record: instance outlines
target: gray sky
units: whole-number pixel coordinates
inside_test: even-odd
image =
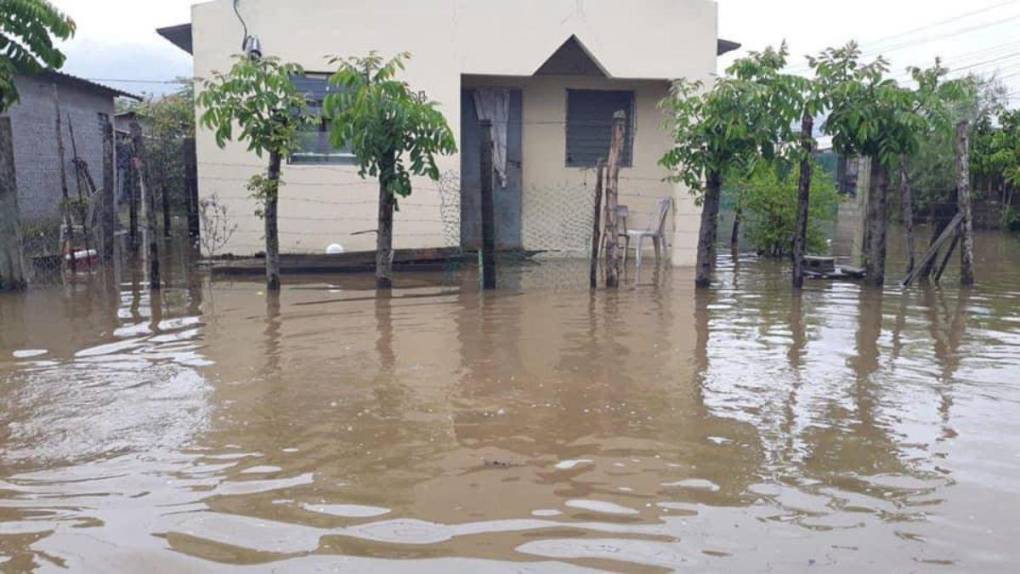
[[[851,7],[843,0],[719,0],[721,37],[741,42],[747,49],[758,49],[787,40],[794,55],[791,68],[804,70],[804,55],[857,38],[867,52],[884,52],[892,61],[894,74],[901,75],[907,65],[930,65],[936,55],[942,55],[947,65],[962,72],[998,72],[1014,96],[1013,104],[1020,103],[1020,39],[1014,32],[1020,28],[1020,0],[856,0]],[[79,34],[66,47],[69,58],[65,71],[92,79],[131,79],[131,83],[105,82],[131,92],[165,92],[174,86],[140,81],[167,80],[191,74],[190,57],[155,34],[155,28],[190,21],[190,0],[50,0],[77,20]],[[719,62],[722,68],[733,60],[730,55]]]

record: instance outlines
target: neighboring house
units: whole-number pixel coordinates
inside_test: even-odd
[[[76,173],[73,161],[75,148],[79,157],[84,160],[98,189],[103,187],[103,125],[110,122],[114,114],[115,99],[119,97],[139,98],[133,95],[60,72],[48,71],[36,75],[16,77],[20,100],[5,113],[11,118],[20,216],[22,224],[29,228],[59,222],[61,217],[62,187],[56,127],[56,103],[59,99],[68,188],[72,196],[77,196]]]
[[[511,2],[492,0],[377,0],[370,2],[323,0],[240,0],[238,8],[251,34],[259,36],[264,54],[302,65],[308,73],[298,81],[314,106],[327,92],[328,56],[364,55],[374,50],[387,57],[406,50],[413,56],[402,78],[439,104],[459,141],[460,155],[442,159],[443,182],[417,181],[411,198],[401,201],[395,228],[395,247],[476,246],[479,241],[479,103],[486,114],[508,117],[495,135],[507,158],[496,190],[497,242],[504,249],[546,250],[581,255],[589,251],[596,160],[608,153],[612,113],[623,108],[628,113],[620,202],[631,209],[631,227],[644,226],[659,198],[674,198],[677,206],[670,223],[675,265],[694,264],[700,213],[687,190],[662,180],[667,175],[657,162],[672,146],[658,106],[675,78],[712,81],[718,55],[739,46],[717,38],[717,6],[712,0],[526,0]],[[285,252],[322,252],[329,243],[340,243],[348,250],[374,250],[377,194],[375,181],[362,182],[345,150],[331,150],[323,127],[309,131],[302,149],[285,164],[280,209],[281,248]],[[209,130],[200,128],[197,140],[201,197],[218,196],[239,228],[223,252],[250,254],[263,249],[263,227],[244,183],[267,163],[237,142],[219,150]],[[193,55],[196,79],[229,69],[242,41],[242,25],[235,13],[233,0],[217,0],[193,6],[192,24],[160,29],[164,37]]]

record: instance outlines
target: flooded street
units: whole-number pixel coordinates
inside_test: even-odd
[[[1020,240],[991,233],[978,237],[978,288],[962,293],[948,276],[944,288],[866,290],[853,283],[810,282],[801,299],[792,296],[786,267],[749,258],[721,261],[719,288],[695,293],[690,270],[650,271],[618,293],[588,293],[586,263],[549,261],[505,270],[500,291],[482,295],[473,272],[400,273],[392,298],[376,298],[369,276],[291,278],[278,299],[265,296],[261,282],[180,279],[157,297],[125,280],[99,288],[44,288],[22,296],[0,295],[0,550],[2,571],[197,572],[248,569],[279,572],[662,572],[674,570],[720,572],[1014,572],[1020,553]]]

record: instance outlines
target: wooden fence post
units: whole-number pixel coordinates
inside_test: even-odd
[[[140,190],[142,183],[135,166],[139,156],[138,150],[135,146],[135,139],[133,134],[132,139],[131,159],[125,172],[124,183],[127,190],[127,231],[132,255],[137,257],[139,246],[143,244],[139,239],[138,225],[139,205],[143,199]]]
[[[796,224],[793,251],[793,288],[802,289],[804,282],[804,260],[807,248],[808,221],[810,209],[810,191],[812,180],[812,166],[814,147],[813,133],[814,127],[814,117],[806,112],[802,118],[801,135],[801,142],[803,157],[800,164],[800,174]]]
[[[590,285],[591,289],[597,289],[598,262],[602,237],[601,230],[601,214],[605,172],[605,162],[601,158],[597,163],[597,171],[594,203],[593,226],[592,249],[592,255],[590,263]]]
[[[916,255],[912,193],[912,188],[907,167],[907,156],[901,156],[900,167],[900,179],[901,213],[905,233],[907,254],[908,261],[906,274],[910,274],[913,271],[916,263]]]
[[[0,117],[0,290],[23,290],[26,286],[24,267],[23,247],[20,227],[20,217],[14,155],[13,137],[10,117]]]
[[[484,289],[489,290],[496,288],[495,223],[493,188],[494,179],[492,125],[490,120],[482,120],[480,124],[481,132],[481,221],[482,243],[480,255],[481,281]]]
[[[185,138],[182,143],[182,154],[184,166],[184,175],[189,237],[193,245],[197,245],[200,239],[200,224],[197,173],[197,164],[196,143],[194,138]]]
[[[161,203],[161,208],[163,223],[163,236],[168,239],[172,237],[172,218],[170,201],[170,197],[168,193],[168,187],[167,166],[161,163],[159,171],[159,184]]]
[[[69,190],[67,181],[65,152],[59,95],[57,85],[52,84],[52,97],[54,105],[56,118],[55,123],[55,129],[62,194],[64,221],[67,230],[67,234],[61,247],[61,259],[63,259],[66,251],[69,256],[69,265],[72,273],[76,272],[76,262],[74,242],[74,228],[71,214]]]
[[[971,286],[975,283],[974,270],[974,246],[969,159],[969,122],[965,120],[958,123],[956,133],[956,169],[959,212],[962,216],[961,229],[961,285],[966,286]]]
[[[133,122],[130,127],[135,150],[134,164],[137,174],[137,178],[146,216],[146,233],[148,244],[149,289],[160,289],[161,285],[155,202],[152,193],[153,188],[151,184],[148,167],[146,163],[145,144],[141,126],[137,122]]]
[[[612,137],[607,168],[606,197],[606,284],[607,288],[618,288],[621,271],[621,254],[619,250],[619,222],[618,213],[619,173],[625,135],[626,113],[622,110],[615,113],[613,118]]]
[[[100,225],[102,241],[102,260],[109,261],[113,259],[115,250],[116,214],[116,147],[114,137],[114,128],[110,117],[104,115],[102,120],[103,140],[103,185],[100,204]]]

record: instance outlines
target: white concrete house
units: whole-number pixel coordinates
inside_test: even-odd
[[[497,239],[500,247],[580,255],[588,249],[596,159],[608,153],[611,117],[618,108],[628,112],[628,131],[620,201],[631,209],[630,228],[645,226],[659,198],[674,198],[676,207],[669,223],[674,265],[694,265],[700,212],[685,189],[662,181],[666,173],[657,163],[671,145],[658,104],[675,78],[711,81],[716,69],[717,55],[738,46],[717,38],[717,6],[713,0],[519,0],[512,2],[493,0],[238,0],[237,9],[251,34],[260,38],[263,53],[303,65],[308,75],[300,80],[313,101],[326,93],[329,55],[413,54],[403,79],[439,103],[459,141],[460,154],[442,159],[442,182],[417,181],[412,197],[402,201],[395,225],[396,249],[478,244],[478,102],[508,116],[506,135],[497,133],[497,141],[505,143],[504,183],[497,185]],[[331,150],[323,133],[309,132],[305,148],[284,166],[280,207],[281,251],[321,253],[329,243],[340,243],[349,251],[375,249],[376,182],[361,180],[343,150]],[[243,184],[266,164],[237,143],[219,150],[210,132],[202,130],[197,139],[201,197],[217,196],[239,227],[224,251],[242,255],[262,250],[262,226]],[[160,29],[161,35],[193,54],[196,79],[229,68],[244,39],[234,0],[215,0],[193,6],[191,24]]]

